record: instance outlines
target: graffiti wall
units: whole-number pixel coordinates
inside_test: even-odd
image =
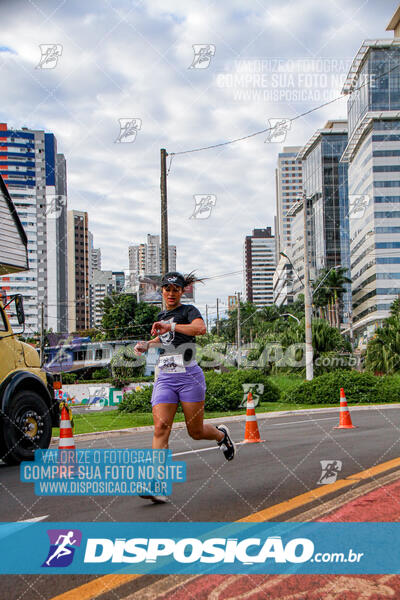
[[[62,400],[72,405],[85,405],[101,408],[107,406],[115,406],[119,404],[125,392],[130,392],[139,390],[152,384],[147,382],[132,383],[121,389],[115,388],[110,384],[104,383],[94,384],[77,384],[63,385],[62,389],[57,391],[57,397]]]

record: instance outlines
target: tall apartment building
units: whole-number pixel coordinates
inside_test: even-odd
[[[348,120],[349,124],[348,141],[342,160],[348,162],[351,269],[353,300],[353,322],[355,339],[368,338],[389,314],[390,305],[400,293],[400,79],[400,10],[399,8],[386,28],[395,32],[395,39],[381,39],[365,40],[354,59],[342,91],[348,95]]]
[[[94,327],[94,307],[93,286],[92,284],[93,274],[95,270],[101,271],[101,248],[94,248],[93,235],[89,230],[88,232],[89,254],[89,319],[90,327]]]
[[[288,214],[288,212],[302,194],[302,162],[298,158],[298,154],[302,146],[293,146],[291,147],[284,147],[282,152],[278,154],[278,161],[275,173],[276,179],[276,213],[275,224],[276,256],[277,268],[274,277],[274,290],[273,292],[274,302],[278,305],[293,303],[292,282],[293,274],[291,264],[287,258],[280,255],[281,251],[290,256],[293,239],[291,228],[292,226],[292,219]]]
[[[101,323],[103,311],[99,303],[107,296],[112,294],[114,290],[113,275],[112,271],[108,271],[94,270],[91,282],[93,301],[93,326],[98,327]]]
[[[0,123],[0,171],[27,235],[29,271],[7,276],[0,279],[0,287],[5,287],[9,295],[19,293],[23,295],[26,320],[26,329],[28,333],[38,332],[42,326],[40,309],[44,308],[44,328],[51,328],[55,332],[65,332],[67,328],[67,238],[66,233],[67,221],[66,214],[67,194],[65,157],[57,152],[57,142],[54,135],[43,131],[24,128],[17,130],[8,128],[7,123]],[[16,326],[16,321],[12,318],[12,324]]]
[[[304,205],[302,200],[297,201],[288,212],[292,219],[292,237],[293,241],[290,253],[290,259],[293,265],[291,282],[292,282],[291,292],[294,300],[298,298],[299,294],[304,294]],[[314,280],[316,276],[315,268],[313,259],[314,253],[314,223],[312,211],[312,201],[306,200],[307,213],[306,214],[306,223],[308,242],[307,253],[308,251],[310,279]]]
[[[119,272],[112,272],[112,274],[113,290],[117,293],[121,293],[124,291],[125,285],[125,272],[121,271]]]
[[[92,248],[91,259],[91,261],[92,269],[101,270],[101,249],[99,248]]]
[[[310,205],[312,223],[310,230],[312,234],[311,240],[310,265],[313,269],[315,278],[324,270],[337,266],[345,267],[350,277],[350,254],[347,164],[339,162],[347,143],[347,121],[343,120],[327,121],[323,128],[316,131],[305,146],[299,151],[298,158],[302,161],[303,169],[303,188]],[[341,321],[345,322],[349,321],[351,310],[351,289],[350,284],[345,284],[346,291],[342,299],[343,305]],[[304,230],[301,239],[302,252],[304,252]],[[301,226],[303,226],[303,218],[300,214]],[[298,250],[296,245],[293,249]],[[296,288],[298,283],[294,282]]]
[[[273,277],[276,265],[275,248],[275,238],[271,233],[271,227],[260,229],[254,229],[252,235],[246,236],[244,246],[244,290],[245,300],[251,302],[260,307],[273,304]]]
[[[275,171],[276,181],[276,212],[275,233],[277,257],[281,251],[287,252],[290,248],[292,243],[291,228],[291,218],[287,216],[287,212],[302,194],[302,162],[298,158],[298,154],[301,150],[301,146],[295,146],[291,147],[284,147],[282,152],[278,154],[278,163]]]
[[[93,270],[101,270],[101,248],[94,248],[93,234],[89,230],[88,234],[89,242],[89,276],[91,279]]]
[[[91,292],[91,312],[92,316],[91,327],[98,327],[101,323],[103,312],[100,302],[107,296],[113,293],[123,293],[125,285],[125,272],[119,272],[105,271],[94,269],[93,272],[90,284]]]
[[[88,216],[87,212],[74,210],[68,211],[68,293],[69,297],[68,312],[68,320],[69,332],[78,331],[90,328],[90,280],[89,276],[90,270],[89,236],[88,225]]]
[[[160,275],[162,271],[160,236],[148,234],[146,243],[129,246],[129,261],[130,283],[133,288],[135,286],[140,276]],[[176,271],[176,246],[170,245],[168,248],[169,271]]]

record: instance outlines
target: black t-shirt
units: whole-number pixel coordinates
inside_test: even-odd
[[[195,359],[195,336],[186,335],[177,331],[174,332],[170,331],[159,336],[162,345],[161,354],[174,354],[183,353],[183,358],[185,364]],[[203,317],[200,312],[195,306],[187,304],[182,304],[176,308],[168,311],[167,310],[160,312],[157,316],[157,321],[175,322],[177,324],[189,324],[195,319]],[[179,346],[183,346],[180,350],[179,351]]]

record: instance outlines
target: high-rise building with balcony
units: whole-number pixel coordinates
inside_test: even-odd
[[[252,235],[246,236],[244,246],[244,293],[246,301],[251,302],[260,307],[273,304],[273,277],[276,265],[275,248],[275,238],[271,233],[271,227],[267,227],[262,229],[254,229]]]
[[[162,271],[161,254],[160,236],[148,234],[146,243],[142,243],[138,245],[129,246],[129,281],[128,288],[135,289],[137,285],[139,277],[144,276],[155,276],[160,275]],[[176,246],[168,245],[168,252],[169,271],[176,271]]]
[[[395,31],[395,39],[377,39],[365,40],[354,59],[342,91],[348,95],[348,143],[342,158],[348,165],[351,269],[353,300],[353,323],[355,340],[368,338],[389,314],[390,305],[400,292],[400,73],[400,10],[398,8],[387,28]]]
[[[293,239],[291,228],[292,226],[292,219],[288,214],[291,208],[302,194],[302,162],[298,158],[298,154],[302,146],[293,146],[291,147],[284,147],[282,152],[278,154],[278,161],[275,173],[276,179],[276,207],[275,230],[277,271],[274,276],[274,302],[279,305],[293,303],[292,284],[292,280],[293,276],[291,262],[286,258],[280,255],[281,252],[290,255]]]
[[[89,279],[90,267],[88,217],[87,212],[74,210],[68,211],[68,294],[69,298],[68,313],[68,321],[69,331],[73,332],[88,329],[90,326],[90,277]]]
[[[93,326],[97,327],[101,324],[101,320],[103,315],[103,310],[100,302],[107,296],[112,294],[113,291],[115,291],[112,271],[94,270],[91,282],[93,302]]]
[[[28,334],[39,331],[42,326],[55,332],[65,332],[67,328],[67,219],[66,215],[67,205],[66,167],[64,155],[57,153],[57,141],[52,133],[24,128],[16,130],[9,128],[6,123],[0,123],[0,172],[11,196],[28,239],[28,249],[29,271],[7,276],[0,279],[0,287],[6,287],[9,295],[19,293],[23,295],[26,320],[26,330]],[[44,322],[40,321],[43,306]],[[12,318],[12,324],[16,326],[16,321]]]
[[[302,194],[302,162],[298,158],[298,154],[301,150],[301,146],[295,146],[291,147],[284,147],[282,152],[278,154],[278,164],[275,172],[276,178],[276,212],[275,233],[277,257],[281,251],[285,252],[290,248],[292,243],[291,228],[292,219],[287,216],[287,212]]]

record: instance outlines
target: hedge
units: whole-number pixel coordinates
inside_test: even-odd
[[[151,402],[151,398],[153,385],[142,388],[141,390],[125,393],[121,402],[119,403],[118,408],[121,412],[152,412]]]
[[[226,373],[206,372],[205,377],[207,386],[205,408],[208,411],[223,411],[236,410],[242,402],[244,394],[242,384],[251,383],[264,384],[264,392],[259,397],[261,402],[275,402],[279,401],[280,393],[277,387],[267,376],[256,369],[236,369]]]
[[[316,377],[311,381],[306,381],[282,395],[282,403],[307,404],[327,404],[338,405],[340,397],[340,388],[344,388],[346,398],[349,403],[371,403],[400,402],[400,377],[392,376],[380,377],[364,372],[342,370],[324,374]]]
[[[243,389],[242,384],[247,383],[255,383],[264,385],[264,389],[263,393],[259,395],[260,402],[272,402],[279,401],[280,393],[276,385],[271,382],[268,377],[264,375],[258,370],[235,370],[225,373],[217,373],[213,371],[205,373],[206,384],[207,388],[206,392],[205,411],[228,411],[235,410],[239,407],[243,400]],[[144,389],[136,392],[125,393],[123,399],[119,405],[119,410],[127,412],[151,412],[151,403],[150,403],[153,386],[149,386]]]

